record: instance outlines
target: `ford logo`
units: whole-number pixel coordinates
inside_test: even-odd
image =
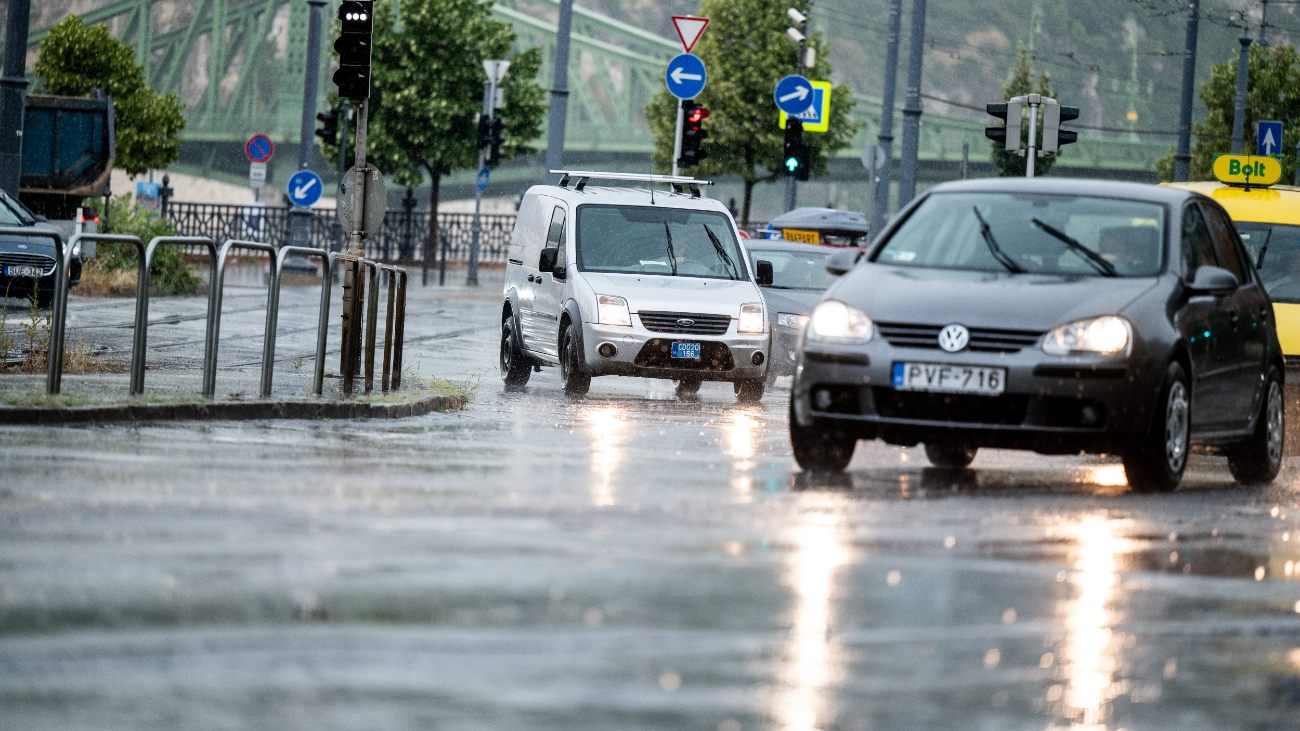
[[[695,324],[695,320],[688,318],[680,318],[676,320],[676,324],[680,327],[687,328],[693,327]]]

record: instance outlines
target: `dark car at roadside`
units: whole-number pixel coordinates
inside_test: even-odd
[[[1284,437],[1283,366],[1269,299],[1228,215],[1209,197],[1183,190],[1117,182],[1011,179],[956,182],[937,186],[910,204],[854,265],[850,251],[831,258],[830,269],[845,272],[813,311],[805,331],[791,398],[791,436],[796,458],[806,470],[843,470],[858,440],[878,438],[898,446],[922,444],[937,467],[964,468],[982,447],[1026,449],[1048,454],[1107,453],[1122,456],[1129,484],[1137,490],[1162,491],[1178,487],[1192,446],[1227,456],[1232,475],[1241,483],[1269,483],[1279,471]]]
[[[46,235],[35,235],[0,233],[0,297],[29,298],[35,293],[39,307],[47,307],[52,303],[54,295],[56,262],[62,247]],[[67,245],[60,230],[32,212],[21,203],[0,190],[0,227],[21,228],[58,234],[63,245]],[[74,286],[80,281],[81,263],[79,252],[74,250],[69,273],[69,285]]]
[[[811,310],[834,279],[826,270],[826,259],[836,250],[828,247],[777,240],[750,240],[743,242],[755,269],[755,279],[763,295],[772,334],[772,340],[767,377],[768,382],[779,376],[793,375],[799,341]]]

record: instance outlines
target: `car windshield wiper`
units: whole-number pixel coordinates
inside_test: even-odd
[[[983,217],[977,207],[973,207],[975,215],[980,222],[982,238],[993,257],[1007,269],[1013,273],[1023,273],[1027,271],[1001,249],[992,233],[989,225]]]
[[[732,279],[740,279],[738,271],[735,264],[725,250],[719,239],[711,230],[707,224],[703,224],[707,234],[714,248],[720,259],[728,269]]]
[[[677,276],[677,268],[671,233],[669,228],[669,224],[666,220],[664,223],[669,261],[673,276]]]
[[[1063,242],[1073,250],[1082,255],[1091,263],[1095,265],[1105,276],[1112,277],[1120,276],[1113,265],[1099,254],[1081,243],[1064,232],[1037,218],[1033,218],[1031,222],[1044,231]]]

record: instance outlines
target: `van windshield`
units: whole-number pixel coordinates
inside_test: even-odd
[[[647,206],[584,205],[579,208],[577,231],[577,265],[583,271],[740,280],[747,279],[746,269],[728,218],[720,213]]]

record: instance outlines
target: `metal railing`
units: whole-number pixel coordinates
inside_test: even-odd
[[[275,259],[271,287],[271,299],[268,312],[267,341],[264,345],[265,352],[262,369],[261,396],[266,397],[271,393],[278,320],[279,299],[283,268],[286,257],[291,254],[321,257],[325,272],[332,270],[334,254],[323,249],[306,247],[287,246],[281,248]],[[326,351],[332,277],[326,273],[322,277],[317,338],[316,360],[313,381],[313,394],[322,395]]]
[[[128,235],[96,234],[81,233],[74,235],[66,249],[61,251],[55,270],[55,296],[51,314],[51,333],[47,361],[47,392],[52,395],[60,393],[63,364],[69,285],[69,272],[72,254],[80,241],[89,241],[111,243],[131,243],[137,248],[138,280],[146,283],[146,298],[148,273],[145,247],[139,237]],[[141,305],[141,288],[137,286],[137,324]],[[132,358],[133,364],[132,385],[135,381],[134,364],[136,355],[133,349]],[[60,248],[62,243],[59,237]]]
[[[209,255],[210,272],[209,281],[215,283],[217,272],[217,250],[215,244],[210,238],[199,236],[195,237],[159,236],[152,239],[144,252],[137,285],[137,302],[133,342],[130,383],[130,395],[143,394],[145,369],[149,300],[149,274],[155,250],[159,245],[170,245],[190,247],[197,246],[205,247]],[[215,288],[210,286],[206,322],[205,351],[204,362],[207,363],[207,348],[213,346],[212,331],[215,310],[219,305]]]
[[[384,392],[400,389],[400,372],[402,357],[407,278],[407,270],[360,257],[334,253],[330,257],[331,267],[335,260],[349,263],[354,284],[349,318],[361,319],[361,299],[366,298],[366,320],[361,342],[344,341],[341,349],[343,392],[349,395],[354,390],[355,370],[361,355],[353,349],[359,346],[364,348],[364,389],[367,394],[373,390],[378,304],[378,271],[388,272],[389,288],[387,318],[385,326],[383,371],[381,377],[381,387]],[[365,280],[360,276],[363,268],[368,276]]]

